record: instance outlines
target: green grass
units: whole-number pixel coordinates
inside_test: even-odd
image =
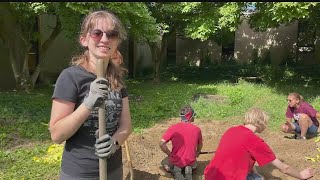
[[[235,83],[231,83],[227,81],[208,81],[204,82],[196,81],[189,82],[185,81],[166,81],[156,86],[152,82],[140,80],[141,81],[128,80],[127,84],[130,97],[130,107],[134,130],[137,133],[146,128],[150,127],[156,123],[168,118],[174,117],[178,117],[179,109],[183,104],[191,104],[194,108],[197,114],[196,118],[224,121],[228,121],[233,117],[239,117],[235,120],[240,123],[243,115],[245,111],[252,107],[260,107],[269,113],[271,117],[269,128],[277,131],[285,119],[286,101],[287,94],[292,91],[296,91],[302,94],[316,109],[320,109],[320,99],[317,95],[320,89],[320,86],[306,86],[287,83],[261,84],[255,84],[242,81]],[[48,179],[57,175],[60,167],[61,150],[61,146],[55,146],[51,143],[47,124],[50,118],[51,98],[53,87],[36,89],[33,93],[28,93],[9,91],[0,91],[0,179]],[[224,103],[213,103],[201,98],[197,101],[192,100],[193,95],[201,93],[227,96],[228,100]],[[19,147],[13,147],[21,142],[31,142],[31,145]]]

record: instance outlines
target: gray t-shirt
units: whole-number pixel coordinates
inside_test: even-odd
[[[99,159],[94,153],[94,145],[96,140],[95,133],[98,128],[98,107],[97,109],[92,110],[86,121],[81,126],[74,135],[67,140],[66,141],[65,147],[63,152],[61,168],[64,173],[76,177],[99,177]],[[96,75],[87,71],[81,66],[70,66],[62,71],[56,82],[52,98],[61,99],[75,103],[75,109],[81,105],[90,88],[90,83],[96,79]],[[121,91],[112,91],[108,93],[108,98],[105,102],[106,106],[106,126],[107,133],[111,136],[113,135],[119,126],[120,114],[122,110],[122,98],[127,97],[128,95],[127,91],[124,87]],[[122,165],[122,158],[121,147],[116,153],[107,160],[108,164],[108,172],[118,168]]]

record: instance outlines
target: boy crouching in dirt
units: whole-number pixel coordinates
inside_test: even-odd
[[[181,122],[180,122],[169,127],[162,137],[159,145],[162,151],[168,155],[161,163],[164,169],[168,172],[172,173],[175,179],[180,180],[185,179],[192,180],[192,170],[196,168],[197,165],[196,160],[201,150],[202,146],[202,136],[200,128],[191,123],[195,120],[194,119],[195,113],[191,106],[188,105],[183,107],[180,111]],[[172,144],[172,150],[170,151],[166,145],[170,140]],[[181,170],[184,170],[185,177],[184,177]]]

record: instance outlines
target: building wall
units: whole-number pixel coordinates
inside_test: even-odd
[[[187,39],[183,38],[177,37],[176,42],[176,62],[178,65],[181,64],[187,64],[189,63],[194,64],[199,66],[200,60],[202,58],[209,58],[211,63],[218,62],[218,64],[221,60],[221,46],[217,45],[218,44],[213,41],[209,40],[202,42],[198,40]]]
[[[234,58],[240,63],[250,62],[252,59],[252,53],[255,48],[258,52],[258,56],[262,57],[266,55],[269,50],[273,64],[278,64],[289,55],[296,55],[296,50],[298,23],[294,23],[287,26],[282,25],[278,28],[271,28],[264,32],[254,32],[249,26],[245,19],[235,33],[235,37]],[[174,42],[176,45],[168,44],[170,56],[175,52],[177,65],[187,63],[199,65],[200,58],[209,59],[211,63],[221,63],[221,46],[211,40],[203,41],[195,40],[176,37],[174,41],[170,40],[168,43]],[[62,70],[69,66],[72,56],[78,54],[79,44],[76,37],[72,40],[68,39],[64,30],[58,36],[48,50],[44,59],[45,63],[42,67],[42,78],[50,82],[54,83],[56,79]],[[140,75],[146,69],[152,69],[153,65],[151,51],[149,45],[145,43],[134,42],[134,71],[135,75]],[[15,87],[15,82],[9,58],[8,52],[0,40],[0,69],[1,84],[0,88],[11,88]],[[40,43],[43,43],[49,37],[56,22],[55,16],[51,15],[42,15],[39,22],[40,30]],[[299,55],[306,64],[320,63],[320,41],[316,42],[314,55]],[[126,40],[120,45],[120,50],[124,58],[125,66],[128,67],[128,41]]]
[[[75,37],[73,41],[66,37],[66,34],[63,30],[57,37],[51,45],[46,54],[44,60],[45,62],[42,67],[41,72],[44,79],[53,83],[55,82],[58,76],[63,69],[68,67],[73,56],[78,54],[77,48],[81,47],[77,41],[76,42],[77,37]],[[40,32],[40,43],[43,43],[50,35],[52,31],[52,27],[54,27],[56,23],[56,18],[52,15],[42,15],[39,20]]]
[[[252,52],[255,48],[258,52],[258,57],[264,57],[269,49],[273,65],[274,64],[279,64],[289,54],[295,54],[297,39],[298,23],[294,23],[287,26],[282,25],[277,28],[271,28],[264,32],[256,32],[250,28],[245,18],[238,28],[235,33],[235,47],[234,56],[236,60],[240,63],[250,62],[252,59]]]

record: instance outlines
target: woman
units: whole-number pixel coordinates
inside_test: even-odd
[[[80,43],[86,50],[83,54],[77,57],[73,58],[71,66],[63,70],[57,79],[52,99],[52,107],[49,128],[53,142],[60,143],[66,141],[63,153],[60,175],[60,179],[99,179],[99,158],[107,158],[108,165],[107,170],[108,179],[117,179],[122,180],[123,175],[121,146],[131,133],[131,117],[129,108],[128,95],[122,77],[124,73],[124,69],[117,63],[119,55],[115,56],[114,60],[110,61],[107,69],[106,78],[97,78],[96,73],[96,63],[97,59],[107,60],[114,55],[121,41],[126,38],[126,33],[121,23],[117,17],[111,13],[106,11],[95,11],[86,16],[82,24],[79,40]],[[98,107],[105,102],[106,112],[106,128],[107,134],[96,140],[96,134],[98,127]]]
[[[228,129],[222,137],[216,152],[213,158],[205,169],[204,174],[206,180],[245,180],[243,179],[252,180],[262,180],[263,178],[257,171],[253,165],[257,162],[261,167],[270,163],[283,173],[299,179],[307,179],[313,176],[313,169],[308,168],[300,172],[279,160],[267,144],[258,136],[254,133],[260,133],[264,131],[269,118],[265,112],[258,108],[253,108],[246,112],[245,117],[244,125],[235,126]]]
[[[290,133],[295,134],[295,138],[299,140],[306,140],[307,135],[311,137],[313,137],[317,135],[319,124],[318,120],[320,117],[320,113],[316,110],[308,103],[304,101],[303,102],[303,98],[300,94],[293,92],[288,95],[287,100],[288,101],[288,105],[286,113],[286,123],[282,125],[281,130],[286,133]]]

